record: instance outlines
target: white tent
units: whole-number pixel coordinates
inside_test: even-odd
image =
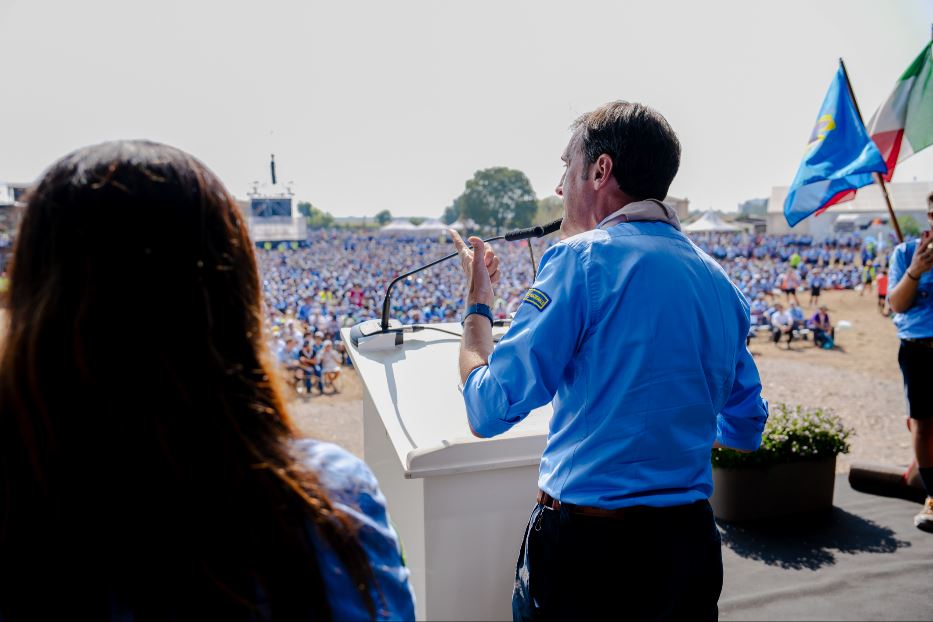
[[[411,235],[416,234],[418,228],[406,219],[400,219],[402,218],[394,220],[380,229],[380,233],[384,235]]]
[[[703,214],[699,219],[683,228],[685,232],[689,233],[706,232],[732,232],[741,230],[738,227],[726,222],[715,212],[709,211]]]
[[[438,219],[427,219],[417,227],[417,232],[420,234],[438,236],[443,234],[451,227]]]

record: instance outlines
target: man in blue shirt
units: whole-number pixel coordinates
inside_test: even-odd
[[[540,405],[554,403],[548,441],[540,463],[539,492],[519,556],[513,604],[514,618],[575,618],[630,615],[635,619],[677,618],[716,619],[722,576],[720,541],[708,501],[712,488],[710,449],[716,445],[751,451],[758,447],[767,412],[756,366],[746,347],[750,306],[719,266],[682,233],[675,213],[661,202],[679,166],[680,145],[668,123],[656,112],[639,104],[614,101],[578,119],[563,158],[566,170],[555,192],[564,199],[563,240],[544,253],[536,281],[525,296],[505,337],[494,348],[487,305],[492,306],[499,259],[479,238],[470,238],[471,249],[452,233],[469,283],[460,362],[461,381],[471,429],[479,437],[502,434]]]

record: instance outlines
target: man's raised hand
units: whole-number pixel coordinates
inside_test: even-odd
[[[494,303],[493,284],[499,281],[499,259],[495,254],[491,246],[484,243],[480,238],[473,236],[469,238],[469,245],[463,241],[457,232],[451,229],[448,232],[453,241],[463,268],[468,280],[467,305],[481,303],[492,307]]]

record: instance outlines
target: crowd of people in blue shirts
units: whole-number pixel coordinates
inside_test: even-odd
[[[400,274],[451,253],[453,249],[449,240],[420,237],[385,237],[373,232],[333,229],[310,231],[308,246],[281,245],[272,249],[257,249],[263,284],[266,318],[279,361],[297,380],[297,387],[306,395],[328,392],[322,359],[301,352],[307,343],[317,356],[330,343],[340,363],[350,364],[339,331],[362,321],[381,317],[383,300],[388,283]],[[448,261],[409,278],[395,285],[390,306],[390,317],[406,325],[426,323],[459,321],[463,307],[462,276],[455,261]],[[505,267],[499,286],[495,314],[504,319],[517,308],[525,291],[534,278],[528,243],[511,243],[496,247]],[[536,240],[531,243],[535,259],[540,259],[550,240]]]
[[[339,330],[381,316],[383,297],[389,282],[399,274],[452,252],[450,240],[421,237],[386,237],[375,231],[343,229],[311,230],[307,245],[286,244],[256,249],[262,276],[267,327],[273,337],[279,362],[293,372],[306,393],[336,391],[336,382],[328,382],[323,367],[333,370],[350,363]],[[772,320],[778,304],[794,319],[794,330],[814,325],[814,318],[803,311],[797,292],[809,297],[806,307],[819,307],[819,294],[826,289],[860,289],[874,282],[886,270],[887,256],[894,244],[892,239],[865,237],[855,232],[817,240],[808,235],[771,235],[742,233],[692,233],[691,240],[720,263],[751,304],[752,326],[774,328]],[[395,285],[390,308],[390,317],[405,324],[459,321],[463,307],[461,278],[455,262],[451,261],[431,268]],[[497,288],[496,317],[505,318],[515,311],[533,278],[532,256],[538,261],[554,239],[533,240],[530,254],[527,242],[498,244],[495,251],[502,259],[502,280]]]
[[[890,240],[863,239],[857,234],[844,234],[817,242],[811,236],[783,235],[779,236],[731,234],[702,234],[691,236],[697,245],[720,262],[733,281],[751,301],[763,294],[768,297],[776,290],[787,289],[786,279],[789,269],[793,271],[791,285],[798,287],[829,289],[852,289],[863,283],[863,266],[870,265],[877,268],[886,264],[886,254],[894,247]]]
[[[342,366],[350,363],[339,330],[362,321],[381,317],[384,290],[395,276],[452,252],[450,240],[420,237],[385,237],[374,231],[338,229],[312,230],[307,246],[280,245],[272,249],[257,249],[262,276],[267,320],[280,362],[294,372],[308,394],[325,391],[324,362],[319,354],[327,347]],[[793,318],[794,331],[816,325],[815,314],[805,313],[797,294],[810,297],[805,306],[819,308],[819,295],[825,289],[854,289],[871,282],[886,268],[886,257],[893,245],[893,239],[865,237],[853,232],[817,241],[810,236],[737,233],[692,234],[696,245],[716,259],[750,302],[753,325],[773,328],[772,319],[779,305]],[[408,278],[394,287],[389,316],[405,324],[459,321],[463,309],[462,276],[455,261],[449,261]],[[499,243],[496,247],[502,266],[494,314],[499,318],[506,318],[517,308],[533,278],[532,254],[537,261],[555,239],[533,240],[531,253],[527,243]],[[306,344],[316,355],[308,358]],[[832,342],[828,332],[823,344]]]

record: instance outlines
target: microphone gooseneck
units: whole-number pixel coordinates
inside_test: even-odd
[[[389,327],[389,312],[390,298],[392,289],[397,282],[416,273],[445,261],[457,256],[457,252],[448,255],[427,264],[414,269],[397,277],[391,281],[387,288],[383,304],[381,323],[381,328],[383,332],[387,331]],[[505,236],[495,236],[482,241],[485,243],[505,239]]]
[[[361,338],[380,333],[396,333],[396,345],[401,343],[401,328],[389,329],[389,313],[392,288],[400,281],[421,271],[457,256],[458,252],[454,252],[396,277],[388,284],[383,302],[381,319],[379,323],[379,330],[375,330],[375,320],[363,322],[354,326],[351,330],[350,338],[354,346],[358,346]],[[556,231],[560,228],[562,218],[543,225],[510,231],[504,235],[491,237],[483,240],[484,244],[499,240],[514,241],[547,235]]]

